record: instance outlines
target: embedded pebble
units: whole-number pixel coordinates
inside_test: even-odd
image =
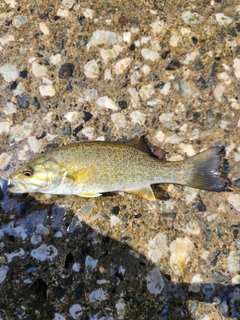
[[[178,136],[178,135],[174,133],[174,134],[166,138],[165,137],[165,142],[168,143],[179,143],[184,140],[184,138],[180,136]]]
[[[130,93],[131,97],[131,102],[133,107],[136,107],[139,101],[139,95],[136,89],[137,88],[130,88],[132,87],[128,88],[128,92]]]
[[[90,256],[86,256],[85,263],[85,268],[87,273],[89,273],[93,272],[97,265],[98,261],[98,260],[93,258]]]
[[[118,75],[119,75],[123,74],[126,69],[128,68],[131,63],[132,59],[128,57],[122,59],[117,62],[114,68],[115,73]]]
[[[187,65],[195,60],[197,56],[197,53],[195,52],[190,52],[192,53],[188,53],[186,56],[185,60],[182,62]]]
[[[141,51],[143,57],[148,60],[155,61],[159,59],[160,57],[159,53],[153,50],[151,50],[147,48],[143,48]]]
[[[96,31],[94,31],[92,36],[90,40],[87,45],[88,50],[91,46],[96,46],[104,44],[112,45],[117,44],[118,40],[118,37],[116,33],[110,31],[98,30]]]
[[[67,78],[72,77],[74,69],[74,64],[72,63],[67,63],[63,64],[60,68],[59,73],[59,78],[64,79],[69,79]]]
[[[61,54],[52,55],[54,54],[52,54],[49,58],[49,62],[55,65],[59,64],[61,61]]]
[[[154,89],[152,85],[150,84],[148,85],[142,86],[139,91],[139,93],[142,98],[143,99],[147,99],[151,97],[154,93]]]
[[[185,23],[190,25],[192,24],[196,24],[200,22],[202,18],[200,15],[195,12],[192,13],[191,11],[185,11],[187,12],[183,12],[181,16]]]
[[[215,16],[217,21],[221,27],[222,26],[227,27],[228,25],[232,23],[232,19],[224,14],[225,13],[217,13]]]
[[[186,199],[186,203],[188,204],[192,202],[197,196],[199,191],[200,190],[189,187],[184,187],[184,191]]]
[[[195,292],[197,292],[195,293],[200,292],[201,288],[201,284],[203,281],[203,280],[200,274],[195,274],[197,275],[193,276],[191,283],[189,286],[189,291]]]
[[[103,301],[107,300],[107,292],[105,291],[102,288],[98,289],[94,291],[93,290],[89,296],[89,302],[92,303],[98,301]]]
[[[180,275],[186,267],[190,259],[190,257],[194,249],[194,245],[192,241],[187,237],[183,238],[178,238],[171,243],[170,246],[171,255],[170,258],[170,264],[172,269],[175,274]]]
[[[13,261],[13,258],[18,257],[20,258],[25,256],[25,251],[21,248],[17,249],[19,250],[15,250],[15,251],[8,254],[9,253],[5,253],[5,257],[7,258],[7,262],[9,263]]]
[[[159,117],[159,121],[163,123],[166,122],[171,121],[173,117],[173,114],[171,113],[162,113]]]
[[[79,113],[75,111],[71,112],[69,112],[63,116],[69,121],[70,122],[71,122],[75,121],[78,117]]]
[[[126,309],[126,305],[123,299],[124,298],[120,298],[116,303],[115,305],[117,310],[118,319],[125,319],[125,315],[127,310]]]
[[[37,139],[35,137],[31,136],[32,137],[28,137],[28,144],[30,148],[30,150],[34,152],[34,153],[38,153],[40,150],[41,146],[41,142]]]
[[[228,202],[233,205],[235,209],[239,212],[240,212],[240,195],[238,194],[231,194],[228,198]]]
[[[10,130],[10,123],[8,122],[0,122],[0,135],[4,133],[7,133],[8,134]]]
[[[115,113],[111,115],[112,122],[113,122],[117,130],[121,130],[120,129],[125,127],[127,122],[126,123],[126,119],[124,115],[120,113]]]
[[[146,115],[142,113],[139,111],[134,111],[130,114],[131,120],[134,123],[138,123],[142,125],[143,125],[146,119]]]
[[[164,283],[162,275],[160,271],[156,266],[147,276],[146,279],[147,283],[147,287],[148,291],[152,294],[160,294],[164,287]]]
[[[110,218],[111,228],[115,226],[116,225],[122,221],[117,217],[114,215],[113,214]]]
[[[37,77],[44,77],[46,75],[47,71],[46,67],[44,67],[44,66],[37,63],[38,62],[33,62],[32,65],[32,73]]]
[[[240,78],[240,58],[236,58],[234,59],[233,60],[233,65],[235,76],[238,78]]]
[[[184,144],[185,143],[180,143],[179,145],[182,150],[188,155],[186,156],[190,156],[188,157],[195,155],[196,153],[192,145]]]
[[[222,84],[218,84],[220,85],[217,85],[213,92],[213,94],[215,98],[219,103],[222,102],[222,98],[224,91],[225,88],[224,87]]]
[[[16,105],[11,102],[8,102],[6,106],[6,107],[3,108],[3,113],[6,115],[13,114],[15,113],[17,108],[16,109]]]
[[[8,270],[9,270],[9,267],[5,265],[1,265],[3,266],[0,266],[0,283],[1,283],[6,279]]]
[[[67,18],[69,15],[69,11],[70,10],[66,9],[59,8],[57,12],[57,16],[64,17],[62,18]]]
[[[18,28],[24,24],[28,21],[28,17],[24,15],[18,15],[20,16],[15,16],[13,20],[13,25],[17,28]]]
[[[93,140],[94,136],[94,128],[90,127],[86,127],[81,131],[82,133],[83,134],[89,138],[89,140]]]
[[[12,41],[15,41],[15,39],[13,35],[7,35],[0,38],[0,44],[3,45],[7,44]]]
[[[11,159],[11,156],[9,154],[5,153],[1,153],[0,156],[0,170],[4,170],[8,165]]]
[[[54,87],[50,84],[48,85],[42,85],[39,87],[40,93],[43,96],[47,96],[51,97],[55,96],[55,91]]]
[[[201,231],[201,229],[197,221],[191,221],[187,223],[186,226],[186,230],[188,234],[196,235],[200,235]]]
[[[167,243],[167,238],[165,234],[159,233],[159,234],[155,236],[152,240],[149,240],[148,245],[148,256],[154,263],[159,262],[161,258],[169,249]]]
[[[117,110],[118,108],[117,104],[112,100],[108,97],[106,96],[102,96],[104,97],[101,97],[96,100],[96,104],[100,107],[114,110]]]
[[[29,107],[30,103],[28,95],[21,95],[23,96],[18,96],[17,99],[18,106],[21,108],[24,108],[25,109]]]
[[[24,121],[23,120],[23,125],[20,125],[12,126],[10,129],[9,137],[10,141],[20,141],[24,139],[29,136],[32,130],[33,123],[28,123]]]
[[[62,315],[59,313],[55,313],[54,316],[53,320],[66,320],[66,318]]]
[[[160,130],[156,132],[155,137],[158,141],[162,143],[163,142],[165,138],[165,134]]]
[[[229,253],[228,260],[228,270],[231,272],[239,272],[240,270],[240,250],[238,251],[232,251]]]
[[[99,75],[99,68],[96,60],[94,59],[92,60],[91,60],[84,65],[84,73],[87,77],[92,78],[97,78]]]
[[[75,1],[76,0],[63,0],[62,3],[62,4],[68,8],[68,9],[72,9],[73,5],[74,7]]]
[[[71,306],[69,310],[70,314],[73,319],[80,319],[80,317],[82,313],[83,309],[80,304],[75,304]]]
[[[178,45],[178,43],[180,39],[177,33],[174,33],[171,37],[169,41],[169,44],[173,47],[177,47]]]
[[[161,93],[164,95],[168,95],[169,93],[169,91],[171,87],[171,83],[169,82],[165,84],[164,85],[162,89],[161,88]]]
[[[80,270],[80,263],[76,262],[75,262],[72,267],[72,268],[75,272],[79,272]]]
[[[38,260],[43,261],[47,260],[51,260],[57,256],[58,254],[58,250],[52,245],[48,245],[42,244],[41,246],[36,249],[33,249],[30,254],[31,254],[32,257]]]
[[[49,29],[46,24],[47,23],[41,22],[39,24],[40,31],[41,30],[44,35],[49,35],[50,34]]]
[[[0,67],[0,75],[1,73],[5,81],[10,82],[15,81],[19,76],[19,72],[15,66],[9,63],[6,63]]]

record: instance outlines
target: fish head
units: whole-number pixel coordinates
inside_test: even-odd
[[[62,178],[61,171],[59,167],[55,161],[50,161],[46,162],[41,160],[37,161],[31,161],[25,165],[19,168],[9,176],[10,186],[9,191],[13,193],[28,193],[32,192],[49,193],[59,184]]]

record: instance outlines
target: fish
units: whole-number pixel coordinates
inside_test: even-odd
[[[77,195],[83,197],[98,197],[105,193],[122,191],[128,193],[134,194],[151,201],[156,200],[151,185],[158,184],[177,184],[210,191],[223,191],[225,188],[225,184],[220,178],[218,172],[221,157],[219,155],[223,148],[219,146],[212,147],[204,151],[182,161],[167,161],[160,159],[156,156],[157,152],[152,153],[144,138],[140,137],[125,143],[118,142],[96,141],[86,141],[73,143],[52,149],[29,161],[10,175],[10,186],[9,191],[13,193],[33,193],[35,192],[56,195]]]

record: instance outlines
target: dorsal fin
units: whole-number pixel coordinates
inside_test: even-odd
[[[145,135],[138,137],[136,137],[130,140],[125,142],[125,144],[129,145],[146,153],[154,157],[156,157],[157,156],[153,154],[151,150],[150,144],[147,139]]]

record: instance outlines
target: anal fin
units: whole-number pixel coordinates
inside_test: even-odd
[[[141,197],[151,201],[155,200],[155,196],[151,187],[149,186],[145,187],[143,187],[138,189],[124,190],[124,192],[131,193],[131,194],[135,194]]]
[[[100,196],[103,194],[99,194],[95,193],[97,194],[92,193],[89,193],[85,194],[78,194],[78,196],[85,197],[93,198],[96,197]]]

